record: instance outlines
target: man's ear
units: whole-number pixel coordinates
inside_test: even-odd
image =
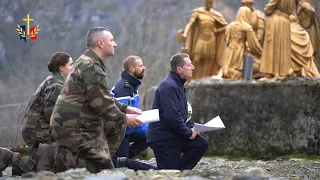
[[[104,47],[103,46],[103,42],[104,44],[103,40],[100,39],[99,38],[97,43],[100,48]]]
[[[180,73],[182,72],[182,68],[181,67],[177,67],[177,72]]]
[[[130,66],[129,70],[130,68],[130,72],[134,72],[135,68],[132,66]]]

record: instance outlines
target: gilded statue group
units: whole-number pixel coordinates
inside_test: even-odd
[[[244,57],[249,56],[253,57],[253,74],[261,80],[278,80],[287,77],[305,77],[320,78],[318,69],[319,47],[319,28],[315,10],[310,0],[270,0],[262,12],[254,8],[254,0],[241,0],[242,6],[238,11],[235,20],[228,24],[222,14],[212,8],[214,0],[205,0],[205,6],[193,10],[190,20],[186,27],[177,32],[178,41],[183,44],[182,51],[190,55],[192,61],[195,67],[192,79],[196,79],[208,77],[229,79],[234,80],[239,79],[243,79],[243,71]]]

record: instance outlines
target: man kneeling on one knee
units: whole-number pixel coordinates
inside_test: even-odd
[[[197,132],[195,130],[192,120],[187,121],[188,117],[187,99],[185,91],[184,84],[192,75],[192,71],[195,69],[188,55],[183,53],[179,53],[171,57],[170,62],[171,70],[167,77],[161,82],[156,91],[154,96],[152,108],[155,109],[159,109],[160,121],[149,123],[147,134],[147,142],[153,150],[156,158],[158,169],[175,169],[180,170],[193,169],[198,162],[202,158],[208,147],[208,141]],[[184,154],[180,156],[182,152]]]

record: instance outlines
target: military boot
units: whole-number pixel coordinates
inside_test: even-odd
[[[0,178],[2,175],[2,171],[6,169],[8,166],[12,164],[12,162],[13,152],[11,150],[4,148],[0,147]]]
[[[35,171],[36,169],[36,162],[29,156],[24,155],[19,153],[13,152],[12,161],[12,175],[19,175],[19,176],[26,172]]]
[[[20,154],[21,153],[14,152],[8,149],[0,147],[0,175],[2,175],[2,171],[6,169],[9,165],[12,165],[12,175],[20,175],[26,172],[32,171],[35,170],[36,166],[36,164],[31,158],[31,157]]]

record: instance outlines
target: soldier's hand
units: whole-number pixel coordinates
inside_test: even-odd
[[[198,135],[198,131],[197,133],[194,128],[190,129],[192,130],[192,134],[190,138],[188,139],[193,139]]]
[[[141,115],[142,113],[143,112],[139,109],[134,107],[128,106],[126,109],[126,113],[129,114],[136,114]]]
[[[135,127],[140,125],[144,123],[139,119],[138,120],[137,115],[130,114],[126,114],[127,118],[127,119],[124,124],[128,127]]]

